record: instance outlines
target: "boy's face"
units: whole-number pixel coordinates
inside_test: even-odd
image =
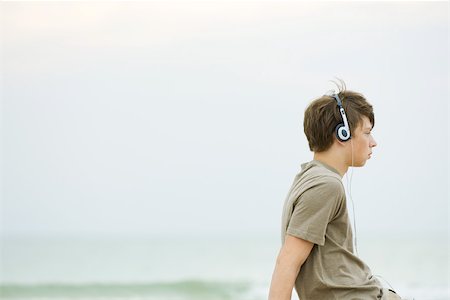
[[[359,127],[355,130],[350,142],[347,143],[350,150],[350,155],[349,160],[350,166],[352,161],[351,154],[352,142],[353,144],[353,166],[358,167],[364,166],[366,162],[370,157],[372,153],[372,148],[376,146],[377,144],[373,137],[371,133],[372,125],[368,118],[364,115],[361,123],[360,121]]]

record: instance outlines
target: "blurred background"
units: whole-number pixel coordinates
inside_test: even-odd
[[[312,159],[302,127],[304,110],[310,102],[336,86],[329,80],[344,79],[348,89],[362,93],[374,107],[376,121],[373,133],[378,145],[365,167],[350,170],[344,183],[355,204],[359,256],[405,298],[420,300],[449,299],[449,120],[449,2],[382,2],[226,1],[112,2],[0,2],[1,50],[1,117],[0,296],[4,299],[206,299],[265,300],[280,243],[281,207],[301,164]]]

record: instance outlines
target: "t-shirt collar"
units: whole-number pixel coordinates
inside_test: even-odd
[[[321,165],[333,172],[337,174],[341,177],[342,177],[340,173],[334,168],[325,163],[315,159],[314,158],[311,162]]]

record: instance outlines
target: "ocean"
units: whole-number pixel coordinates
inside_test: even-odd
[[[1,240],[0,299],[47,300],[77,299],[82,300],[92,299],[193,300],[262,300],[267,298],[270,281],[280,243],[276,235],[216,236],[190,237],[100,238],[5,238]],[[359,256],[370,266],[374,274],[381,275],[387,286],[391,285],[404,299],[427,300],[449,300],[449,254],[448,237],[431,236],[422,238],[372,236],[358,239]],[[298,299],[293,291],[293,299]]]

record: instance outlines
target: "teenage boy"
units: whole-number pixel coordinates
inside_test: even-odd
[[[269,293],[269,300],[290,300],[294,285],[300,300],[330,300],[401,299],[392,291],[382,288],[381,283],[372,275],[368,266],[354,253],[353,236],[348,214],[345,191],[341,179],[350,167],[362,167],[371,156],[373,149],[377,144],[371,133],[374,123],[373,109],[362,94],[345,90],[345,84],[337,94],[325,95],[313,101],[307,108],[304,115],[304,129],[309,145],[310,150],[314,152],[313,160],[302,164],[300,172],[295,178],[284,205],[282,220],[282,246],[277,259]]]

